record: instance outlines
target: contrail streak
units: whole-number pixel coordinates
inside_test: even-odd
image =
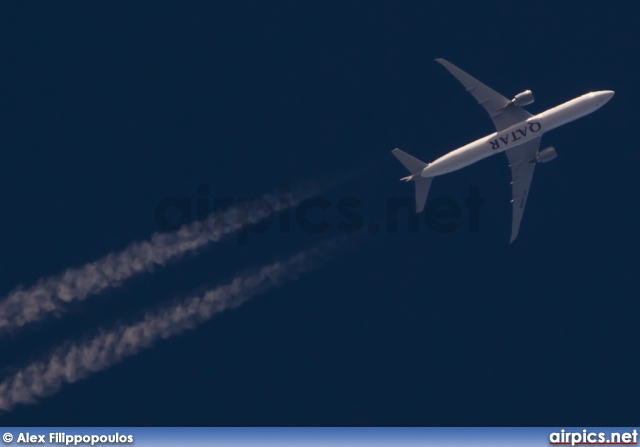
[[[147,348],[160,339],[166,339],[196,326],[228,308],[237,307],[251,297],[297,277],[301,273],[317,264],[323,256],[323,248],[316,248],[309,251],[299,253],[282,262],[277,262],[264,266],[252,274],[237,277],[229,283],[211,290],[202,295],[189,298],[170,307],[161,308],[148,312],[141,321],[130,325],[121,324],[109,330],[101,330],[94,338],[81,342],[61,345],[45,360],[34,362],[0,383],[0,410],[8,411],[18,404],[36,403],[37,398],[41,398],[55,393],[65,384],[81,380],[98,371],[103,370]]]
[[[301,198],[287,196],[287,201],[272,194],[248,203],[234,206],[223,212],[212,214],[204,221],[182,226],[176,233],[155,233],[150,240],[132,243],[120,252],[111,253],[100,259],[78,268],[70,268],[60,275],[38,280],[36,284],[26,289],[18,287],[0,302],[0,332],[12,330],[42,319],[49,314],[60,315],[66,303],[76,300],[83,300],[108,288],[119,286],[125,280],[143,272],[150,271],[156,266],[161,266],[173,259],[200,248],[209,243],[217,241],[227,234],[233,233],[271,217],[274,213],[295,205]]]

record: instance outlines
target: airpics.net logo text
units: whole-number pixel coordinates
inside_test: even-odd
[[[480,230],[480,212],[485,203],[478,186],[469,186],[465,198],[458,200],[448,197],[435,197],[430,199],[422,213],[415,213],[415,199],[411,197],[387,197],[382,212],[376,218],[366,219],[364,202],[356,197],[343,197],[331,199],[319,196],[297,199],[292,196],[290,187],[284,186],[280,187],[277,194],[254,198],[212,197],[206,184],[197,187],[197,197],[168,197],[159,201],[155,208],[155,222],[159,231],[174,232],[187,225],[196,225],[204,232],[220,230],[227,226],[238,228],[237,238],[238,244],[246,244],[251,236],[273,231],[288,233],[297,230],[311,234],[324,234],[331,231],[347,234],[359,232],[395,234],[400,233],[417,233],[426,229],[438,233],[450,233],[460,230],[476,233]]]
[[[638,445],[638,434],[636,429],[626,432],[612,432],[608,433],[602,432],[589,431],[585,429],[575,432],[562,429],[558,432],[552,432],[549,436],[549,445],[569,445],[573,446],[580,445]]]

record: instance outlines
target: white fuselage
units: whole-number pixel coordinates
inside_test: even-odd
[[[542,134],[593,112],[609,101],[614,94],[614,91],[599,91],[585,94],[541,113],[533,116],[524,121],[501,131],[493,133],[452,151],[428,164],[420,173],[420,177],[432,177],[448,173],[460,169],[497,153],[509,150],[535,138],[539,138]]]

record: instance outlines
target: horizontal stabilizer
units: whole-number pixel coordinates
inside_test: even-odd
[[[416,213],[422,212],[425,206],[427,198],[432,181],[432,176],[427,178],[422,178],[415,181],[416,205]]]
[[[427,164],[397,148],[392,150],[392,154],[398,159],[411,174],[415,174],[423,170],[427,165]]]
[[[402,179],[402,180],[415,182],[416,206],[416,212],[418,213],[422,212],[425,206],[432,180],[431,177],[424,178],[419,175],[423,169],[427,166],[427,164],[397,148],[392,150],[392,154],[398,159],[411,174],[411,175]]]

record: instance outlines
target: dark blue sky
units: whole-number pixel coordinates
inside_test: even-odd
[[[198,185],[208,185],[212,197],[248,197],[311,180],[315,185],[335,184],[323,194],[334,205],[343,197],[357,197],[363,222],[380,221],[388,198],[412,196],[411,186],[397,181],[406,172],[390,153],[395,146],[427,161],[494,130],[486,113],[433,58],[444,57],[508,97],[531,88],[537,101],[527,109],[535,113],[592,90],[613,89],[617,95],[602,110],[543,136],[543,145],[555,145],[559,158],[537,169],[518,241],[508,244],[511,221],[509,169],[502,154],[435,181],[429,198],[449,197],[463,206],[459,228],[450,234],[433,232],[422,219],[419,233],[366,233],[350,242],[324,266],[213,320],[45,399],[2,416],[5,425],[633,425],[640,392],[637,384],[638,246],[637,99],[640,94],[638,6],[632,2],[371,2],[265,2],[13,3],[0,6],[0,82],[2,219],[0,223],[0,294],[99,258],[158,231],[154,209],[165,196],[197,199]],[[41,323],[1,340],[3,377],[67,339],[81,339],[117,321],[135,321],[145,309],[231,279],[235,273],[305,248],[339,233],[334,229],[318,235],[295,229],[288,235],[273,229],[238,246],[233,238],[74,306],[63,319]],[[464,200],[475,185],[484,201],[478,232],[470,232]],[[326,218],[336,219],[334,206]]]

